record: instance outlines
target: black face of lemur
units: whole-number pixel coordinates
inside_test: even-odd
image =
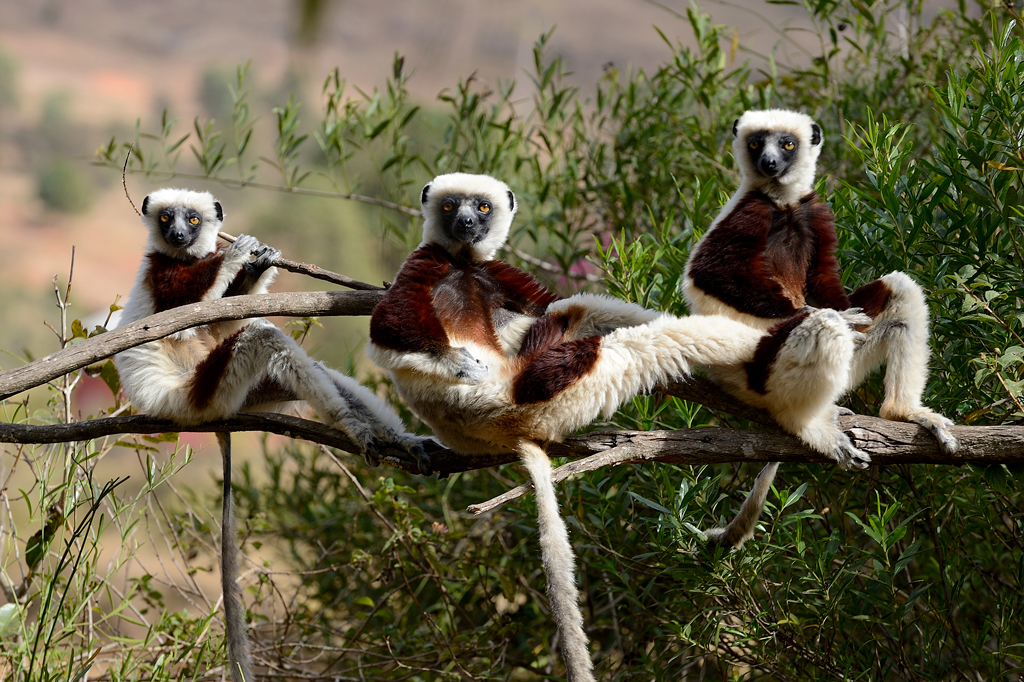
[[[761,131],[752,133],[747,136],[747,151],[754,167],[764,176],[770,178],[780,177],[788,171],[796,158],[799,147],[799,143],[796,137],[785,131]]]
[[[159,228],[161,236],[168,245],[175,248],[187,248],[191,246],[197,241],[203,226],[203,217],[201,213],[190,207],[179,205],[173,205],[162,208],[152,219]],[[143,215],[150,216],[148,195],[143,203],[142,209]],[[223,213],[219,202],[214,203],[218,218],[222,219]]]
[[[476,244],[486,237],[490,229],[490,220],[494,210],[494,205],[489,198],[477,195],[467,195],[453,194],[445,197],[439,204],[439,215],[445,234],[458,242],[471,245]]]

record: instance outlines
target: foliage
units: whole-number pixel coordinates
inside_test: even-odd
[[[537,42],[527,101],[512,81],[486,87],[471,76],[442,92],[436,107],[412,102],[401,56],[383,89],[366,92],[352,88],[334,71],[324,82],[320,117],[298,95],[267,113],[275,130],[264,140],[248,103],[247,68],[237,70],[230,127],[198,119],[184,133],[169,113],[154,127],[139,125],[130,167],[151,177],[203,178],[228,185],[352,200],[371,208],[396,262],[418,240],[417,191],[433,174],[457,169],[499,175],[515,188],[522,207],[508,255],[565,294],[586,286],[665,310],[686,312],[676,286],[687,254],[739,180],[728,151],[730,122],[747,107],[784,106],[806,110],[824,125],[827,140],[819,187],[838,215],[844,281],[852,288],[893,270],[905,270],[926,287],[933,310],[934,357],[927,402],[961,423],[1022,422],[1022,176],[1024,172],[1024,33],[1012,8],[955,8],[930,17],[920,1],[802,0],[818,42],[800,65],[767,61],[762,72],[741,61],[735,33],[693,7],[686,14],[693,41],[666,44],[666,61],[653,71],[622,74],[610,66],[589,97],[568,82],[564,61],[547,53],[548,34]],[[559,488],[577,552],[584,611],[601,679],[814,680],[1018,680],[1024,667],[1024,526],[1020,469],[1005,467],[912,467],[904,464],[851,475],[820,466],[787,466],[769,503],[762,534],[737,553],[707,547],[697,531],[733,514],[754,471],[699,467],[615,467],[568,482]],[[369,469],[359,461],[293,443],[283,450],[266,440],[265,466],[245,468],[236,493],[247,524],[240,541],[253,561],[244,581],[261,653],[283,677],[298,679],[558,679],[563,670],[555,657],[529,497],[480,519],[462,511],[524,478],[516,467],[462,474],[443,481]],[[157,456],[155,443],[135,446],[148,474],[141,490],[105,489],[92,466],[111,445],[54,447],[3,455],[10,469],[22,458],[33,474],[23,490],[4,489],[4,585],[28,585],[15,617],[0,608],[0,638],[11,669],[26,679],[72,679],[92,660],[109,680],[207,678],[223,655],[212,604],[201,599],[193,577],[213,566],[205,486],[192,497],[167,494],[186,455]],[[164,534],[183,573],[137,577],[127,588],[95,560],[101,523],[87,521],[101,507],[130,545],[139,517]],[[619,412],[615,424],[643,428],[697,427],[717,421],[699,406],[646,395]],[[849,399],[858,411],[876,409],[882,385],[873,380]],[[127,145],[115,139],[99,150],[100,162],[119,171]],[[70,415],[70,391],[57,392],[49,414]],[[170,605],[171,593],[193,600],[187,609]]]

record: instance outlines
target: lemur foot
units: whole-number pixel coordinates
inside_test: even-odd
[[[852,416],[856,414],[854,411],[848,408],[840,406],[834,406],[834,410],[832,418],[834,422],[841,416]]]
[[[862,308],[855,307],[846,310],[838,311],[843,318],[851,328],[856,329],[860,327],[866,327],[871,325],[873,320],[870,316],[864,313]]]
[[[424,438],[408,446],[409,451],[416,459],[419,470],[422,475],[431,475],[433,471],[430,453],[439,451],[445,448],[432,438]]]
[[[953,426],[953,422],[949,419],[940,414],[930,410],[926,409],[914,413],[901,420],[918,424],[931,432],[938,442],[943,454],[953,455],[960,449],[960,443],[952,434],[949,429]],[[883,408],[880,412],[882,417],[889,419],[887,411]]]
[[[862,470],[867,468],[871,461],[870,455],[855,447],[846,435],[842,433],[842,438],[830,455],[837,463],[840,468],[846,470]]]

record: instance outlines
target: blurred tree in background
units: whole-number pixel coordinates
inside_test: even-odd
[[[931,16],[919,0],[802,0],[816,34],[803,67],[755,72],[741,60],[736,33],[693,7],[685,14],[695,36],[692,48],[666,40],[666,62],[651,72],[621,73],[611,64],[589,98],[566,84],[564,62],[538,39],[530,82],[484,88],[470,76],[440,94],[437,103],[414,103],[406,90],[409,71],[397,55],[391,79],[375,92],[352,90],[336,72],[325,78],[320,106],[292,99],[273,108],[276,134],[257,155],[243,67],[231,86],[230,117],[181,131],[168,115],[136,140],[129,169],[155,178],[201,179],[232,187],[273,187],[295,196],[264,217],[264,229],[284,244],[295,233],[357,256],[363,248],[319,231],[334,215],[376,226],[382,256],[395,267],[419,240],[418,191],[434,174],[456,170],[494,174],[514,187],[521,207],[505,258],[537,274],[560,292],[605,291],[655,308],[686,313],[677,284],[690,249],[739,182],[730,151],[732,121],[747,108],[778,106],[810,112],[826,131],[818,185],[837,213],[844,281],[850,289],[895,269],[906,271],[926,288],[932,308],[934,354],[927,403],[962,424],[1021,423],[1022,400],[1024,99],[1024,33],[1015,6],[959,5]],[[891,466],[851,475],[826,466],[786,466],[755,541],[730,554],[706,547],[699,531],[733,514],[756,471],[706,467],[626,466],[586,474],[559,487],[575,548],[586,623],[602,680],[1020,680],[1024,664],[1024,517],[1018,468]],[[256,560],[245,577],[260,657],[279,679],[556,680],[564,672],[557,660],[529,497],[477,519],[463,511],[525,479],[517,466],[455,475],[444,481],[366,468],[361,461],[297,443],[264,449],[267,472],[247,468],[238,485],[245,551]],[[0,646],[16,679],[77,679],[94,664],[106,679],[213,679],[224,658],[214,598],[204,600],[193,577],[214,567],[214,481],[181,494],[173,476],[192,456],[184,445],[170,455],[148,439],[134,445],[148,473],[143,489],[128,494],[92,475],[94,465],[113,442],[17,451],[32,467],[34,483],[7,501],[3,561],[5,590],[27,585],[19,606],[0,607]],[[623,428],[679,428],[743,422],[673,398],[639,397],[612,421]],[[137,542],[162,536],[167,559],[125,585],[118,572]],[[876,379],[848,398],[858,412],[874,410],[882,390]],[[124,539],[121,559],[99,559],[105,524]],[[100,162],[120,170],[127,145],[116,138],[99,151]],[[7,420],[29,419],[16,405],[6,405]],[[185,596],[189,608],[168,608],[171,593]],[[56,397],[51,412],[31,419],[63,419]],[[316,218],[289,220],[301,203]],[[780,28],[780,40],[806,43]]]

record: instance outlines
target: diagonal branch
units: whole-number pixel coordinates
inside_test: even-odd
[[[163,312],[80,342],[20,367],[0,373],[0,401],[7,398],[132,347],[162,338],[190,327],[222,321],[278,315],[296,316],[369,315],[384,291],[334,291],[330,292],[294,292],[230,297],[191,304]]]

